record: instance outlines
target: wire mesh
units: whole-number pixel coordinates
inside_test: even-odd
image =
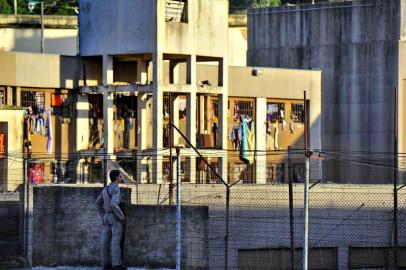
[[[286,159],[277,166],[270,162],[255,163],[256,177],[251,181],[235,181],[227,178],[226,185],[217,180],[208,167],[199,165],[199,158],[194,158],[195,164],[189,162],[186,156],[182,157],[182,237],[182,265],[187,269],[198,267],[206,269],[302,269],[304,228],[303,201],[304,197],[303,176],[303,152],[294,150],[289,159],[286,152],[276,151],[255,154],[270,156],[281,155]],[[36,153],[35,158],[29,158],[10,153],[1,159],[0,228],[0,244],[9,248],[1,248],[1,257],[20,258],[25,262],[31,261],[35,265],[99,265],[99,235],[102,223],[93,202],[103,186],[103,155],[82,156],[78,155],[61,155],[55,161],[46,154]],[[393,153],[374,153],[322,151],[323,161],[312,160],[309,200],[309,269],[395,269],[395,218],[394,214]],[[137,154],[131,157],[119,158],[117,162],[131,179],[138,180],[139,161],[148,158],[151,166],[149,181],[121,185],[128,202],[125,260],[131,266],[154,266],[174,268],[176,238],[175,229],[176,159],[172,167],[172,178],[168,159],[158,154]],[[402,187],[403,157],[401,153],[398,157],[399,183],[396,190],[398,196],[397,223],[398,232],[396,245],[398,269],[406,268],[406,189]],[[377,184],[369,183],[360,184],[340,179],[339,183],[330,183],[320,177],[319,170],[338,160],[342,168],[368,175],[373,171],[387,176]],[[163,161],[162,174],[153,173],[154,161]],[[191,170],[199,171],[193,183],[183,175],[191,175]],[[207,154],[214,168],[219,170],[218,159]],[[292,179],[293,197],[289,196],[289,179]],[[155,153],[168,153],[158,149]],[[227,176],[232,168],[228,167]],[[157,175],[162,178],[152,178]]]

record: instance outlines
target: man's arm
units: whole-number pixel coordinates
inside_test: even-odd
[[[101,216],[105,215],[104,214],[103,201],[102,191],[97,198],[95,204],[100,215]]]
[[[114,213],[116,215],[119,220],[124,221],[125,218],[123,213],[119,206],[120,200],[120,188],[117,186],[115,186],[112,192],[111,206]]]

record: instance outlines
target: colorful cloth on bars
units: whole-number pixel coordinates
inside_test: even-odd
[[[244,117],[241,117],[242,128],[241,137],[240,158],[243,162],[247,164],[251,164],[254,162],[255,138],[255,130],[253,121]]]
[[[52,126],[51,109],[46,113],[48,113],[47,126],[48,126],[47,139],[47,150],[50,155],[52,152],[53,141]]]

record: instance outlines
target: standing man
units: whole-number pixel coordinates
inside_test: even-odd
[[[103,227],[100,244],[100,253],[103,269],[120,269],[124,270],[127,269],[122,263],[122,254],[120,245],[123,231],[123,226],[125,221],[125,217],[122,210],[119,205],[120,201],[120,189],[118,185],[122,180],[122,177],[119,170],[112,170],[109,175],[111,182],[108,186],[103,189],[95,202],[100,214],[103,218]]]

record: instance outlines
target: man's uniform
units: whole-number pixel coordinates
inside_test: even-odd
[[[102,264],[104,266],[111,265],[113,266],[122,265],[121,249],[120,245],[123,229],[123,223],[125,218],[123,213],[119,206],[120,200],[120,189],[117,183],[112,183],[104,188],[96,201],[97,207],[103,219],[103,228],[101,237],[100,252]]]

